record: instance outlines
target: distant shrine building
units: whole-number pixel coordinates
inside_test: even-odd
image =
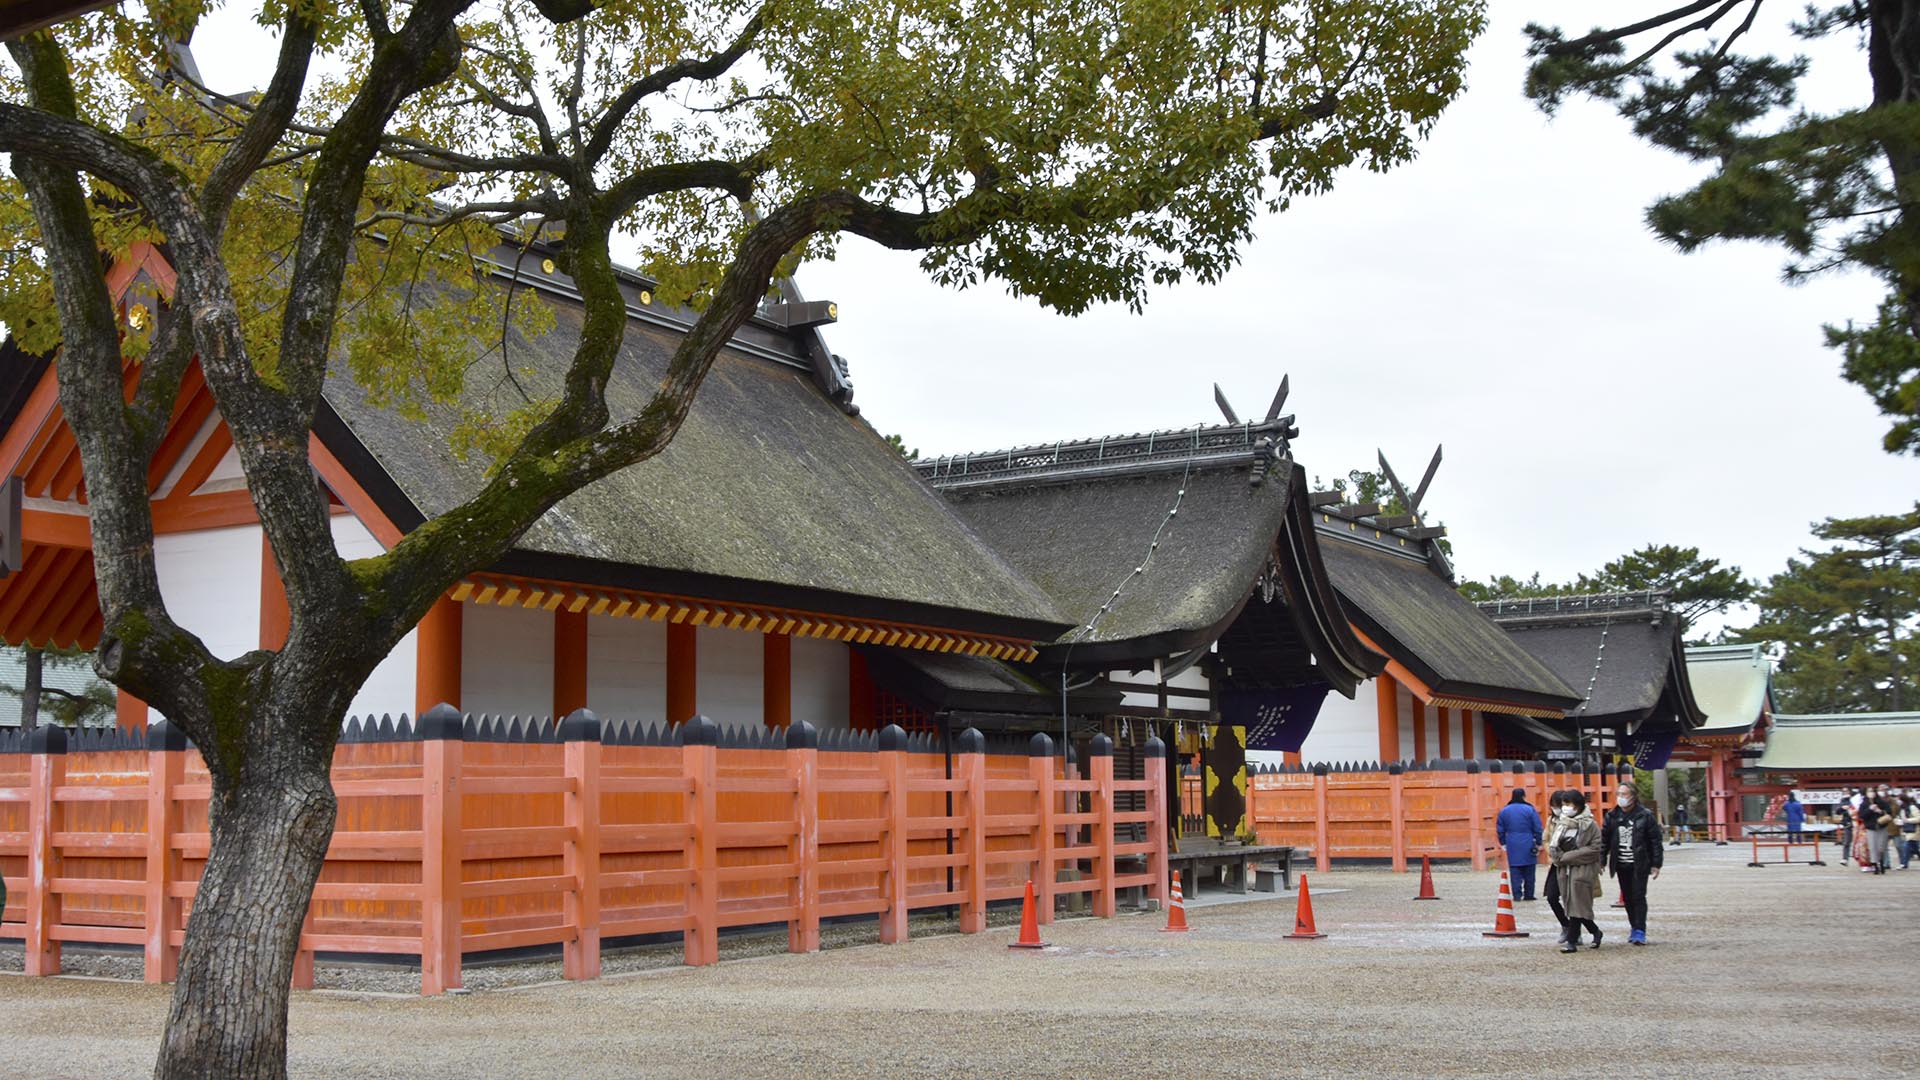
[[[1115,742],[1116,776],[1142,777],[1148,738],[1165,741],[1170,819],[1215,838],[1245,833],[1248,758],[1290,765],[1483,759],[1581,761],[1622,754],[1657,768],[1673,755],[1705,764],[1729,824],[1768,721],[1764,657],[1742,654],[1748,683],[1723,689],[1719,654],[1685,650],[1662,597],[1593,597],[1475,606],[1457,594],[1440,529],[1421,510],[1439,455],[1412,492],[1386,469],[1400,506],[1352,505],[1308,488],[1283,387],[1263,419],[1210,425],[906,462],[858,413],[844,362],[828,350],[820,329],[838,317],[834,304],[804,302],[788,282],[719,355],[680,433],[659,456],[594,484],[553,508],[499,562],[459,581],[366,681],[352,715],[419,713],[443,702],[470,713],[551,719],[585,706],[611,722],[681,723],[699,713],[722,725],[873,730],[892,724],[948,742],[960,730],[1050,736],[1065,753],[1100,732]],[[223,656],[279,646],[287,634],[287,605],[226,428],[195,365],[149,471],[161,586],[173,616]],[[0,372],[0,461],[21,511],[21,559],[0,584],[0,634],[10,644],[94,647],[101,631],[79,454],[58,406],[55,368],[8,345]],[[495,390],[476,370],[463,401],[406,419],[342,375],[328,382],[309,449],[317,490],[333,510],[335,542],[345,557],[374,556],[481,485],[486,464],[453,451],[455,426]],[[473,342],[476,353],[497,350],[533,398],[556,389],[581,334],[582,310],[569,279],[535,248],[492,251],[491,272],[534,294],[555,316],[547,334]],[[642,409],[693,316],[655,304],[647,279],[624,277],[630,324],[606,394],[616,420]],[[128,333],[140,333],[172,295],[174,275],[158,248],[138,243],[109,273]],[[148,707],[122,694],[121,726],[145,724]]]

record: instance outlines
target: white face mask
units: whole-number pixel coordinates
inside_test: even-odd
[[[1635,803],[1637,798],[1635,794],[1630,792],[1620,794],[1618,801],[1622,807],[1632,807]]]
[[[1572,818],[1575,814],[1575,809],[1572,805],[1563,805],[1558,810],[1559,815],[1564,818]]]

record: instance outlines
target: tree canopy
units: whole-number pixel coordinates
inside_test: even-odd
[[[1799,87],[1813,68],[1810,59],[1745,51],[1762,13],[1762,0],[1665,0],[1672,8],[1632,13],[1637,17],[1575,36],[1556,26],[1529,24],[1527,94],[1550,114],[1571,97],[1585,96],[1612,104],[1641,139],[1704,166],[1707,175],[1690,189],[1657,199],[1646,212],[1653,233],[1687,252],[1716,240],[1757,240],[1783,246],[1791,256],[1783,271],[1789,282],[1834,269],[1861,269],[1878,277],[1888,289],[1874,319],[1827,326],[1826,342],[1843,354],[1843,376],[1866,390],[1892,422],[1884,443],[1891,452],[1920,453],[1920,37],[1912,4],[1862,0],[1806,5],[1786,27],[1801,40],[1846,36],[1858,42],[1858,66],[1848,75],[1868,88],[1856,106],[1828,114],[1809,111],[1800,102]]]
[[[270,0],[257,14],[278,49],[270,83],[241,95],[205,85],[185,48],[206,9],[202,0],[151,0],[110,9],[7,44],[13,67],[0,73],[0,142],[14,173],[0,193],[0,317],[28,351],[58,351],[60,402],[83,459],[102,619],[99,672],[176,722],[202,748],[212,779],[213,840],[183,954],[158,1075],[274,1076],[283,1073],[286,993],[299,927],[334,818],[326,764],[354,690],[455,580],[496,560],[552,506],[590,482],[658,454],[676,434],[716,354],[799,258],[827,256],[849,236],[920,254],[923,270],[948,286],[995,284],[1069,314],[1101,302],[1141,306],[1153,287],[1215,280],[1232,266],[1258,215],[1330,187],[1343,167],[1383,170],[1405,161],[1462,84],[1465,49],[1484,23],[1481,0],[1239,4],[1217,0],[694,0],[680,1]],[[197,360],[229,431],[285,589],[291,620],[285,647],[221,658],[171,616],[158,585],[146,472],[191,362]],[[373,559],[342,559],[307,453],[322,386],[349,377],[390,409],[469,401],[457,445],[490,463],[489,482]],[[490,276],[477,254],[540,237],[582,298],[583,330],[557,394],[531,398],[503,350],[475,356],[458,327],[509,325],[537,334],[544,313]],[[632,415],[612,415],[604,392],[628,319],[613,252],[618,238],[664,302],[697,311],[651,400]],[[161,241],[178,278],[172,301],[138,322],[107,293],[103,264],[141,241]],[[471,379],[488,379],[480,405],[463,393]]]
[[[1920,622],[1920,503],[1909,512],[1854,518],[1828,518],[1814,525],[1814,536],[1833,543],[1822,550],[1805,550],[1758,592],[1759,619],[1742,637],[1781,645],[1784,651],[1774,683],[1777,708],[1784,712],[1898,711],[1918,705],[1910,654]]]

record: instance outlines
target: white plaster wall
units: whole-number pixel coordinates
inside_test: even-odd
[[[792,720],[806,720],[822,730],[848,728],[850,720],[848,650],[844,644],[820,639],[796,637],[792,640],[791,667]]]
[[[696,629],[696,710],[710,720],[723,726],[764,726],[763,684],[764,642],[762,633],[702,626]]]
[[[1373,760],[1379,756],[1378,722],[1375,685],[1370,681],[1361,685],[1352,700],[1332,692],[1327,694],[1311,731],[1303,744],[1302,759],[1305,763]]]
[[[355,716],[410,713],[414,712],[417,665],[417,631],[409,631],[372,672],[355,697],[347,715]],[[337,551],[346,559],[355,559],[383,554],[384,548],[355,516],[340,513],[332,517],[332,530]]]
[[[467,713],[546,717],[552,712],[553,682],[554,616],[546,610],[468,603],[463,606],[462,645],[462,709]]]
[[[258,648],[262,543],[262,530],[256,524],[186,533],[164,534],[155,537],[155,561],[162,596],[174,621],[199,636],[215,656],[230,659]]]
[[[590,615],[588,622],[588,706],[604,720],[657,724],[665,722],[666,682],[666,622]]]
[[[1422,719],[1424,706],[1404,687],[1397,687],[1398,732],[1400,743],[1399,759],[1404,761],[1413,758],[1414,740],[1414,725]]]

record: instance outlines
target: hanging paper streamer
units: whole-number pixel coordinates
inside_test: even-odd
[[[1223,689],[1220,700],[1222,720],[1227,725],[1244,727],[1247,731],[1247,750],[1299,752],[1316,719],[1329,687],[1321,686],[1266,690]]]

